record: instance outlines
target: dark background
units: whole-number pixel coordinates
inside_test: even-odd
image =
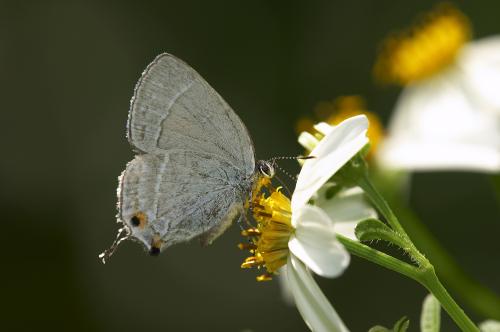
[[[158,54],[168,50],[196,68],[236,110],[251,132],[259,158],[300,153],[293,127],[298,116],[311,114],[316,103],[343,94],[363,94],[370,108],[387,121],[399,90],[376,87],[370,75],[378,42],[390,31],[408,25],[419,12],[432,8],[432,2],[420,1],[94,1],[0,1],[0,44],[1,124],[0,201],[2,240],[0,329],[40,331],[189,331],[304,331],[306,327],[295,308],[283,305],[277,282],[256,283],[255,274],[238,268],[245,255],[235,248],[240,239],[236,226],[210,247],[202,248],[196,243],[175,246],[157,258],[150,258],[136,243],[125,242],[108,264],[102,265],[96,256],[110,245],[116,233],[115,215],[117,177],[133,155],[124,134],[132,88],[144,68]],[[412,203],[419,215],[470,274],[500,293],[499,241],[500,228],[498,208],[487,177],[480,174],[436,173],[416,175],[412,184]],[[339,280],[318,280],[351,331],[364,331],[376,324],[390,325],[404,314],[412,319],[412,331],[417,331],[420,306],[426,291],[414,282],[354,257],[351,266]],[[500,1],[471,1],[456,4],[473,20],[476,38],[500,33]],[[457,330],[446,317],[444,331]],[[471,313],[475,321],[484,319]]]

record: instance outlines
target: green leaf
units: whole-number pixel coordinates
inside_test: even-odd
[[[388,226],[382,222],[376,219],[367,219],[358,223],[355,229],[355,234],[357,238],[361,241],[368,241],[375,240],[388,239],[393,236],[390,234],[393,233],[392,229]]]
[[[409,326],[409,319],[405,316],[402,317],[402,318],[397,321],[394,325],[392,329],[389,329],[383,326],[378,325],[371,328],[370,328],[368,332],[406,332]]]
[[[395,323],[393,328],[392,331],[395,332],[405,332],[408,330],[410,321],[409,320],[406,316],[403,316],[402,318]]]
[[[405,250],[410,246],[405,239],[396,233],[388,226],[379,220],[375,219],[367,219],[358,223],[355,229],[355,234],[357,238],[361,241],[365,241],[382,240],[387,242],[392,243],[400,247]]]
[[[432,294],[428,294],[423,302],[421,316],[420,320],[421,332],[440,332],[440,321],[441,307],[439,302]]]
[[[390,332],[392,331],[382,326],[376,325],[378,326],[373,326],[375,327],[370,328],[368,332]]]

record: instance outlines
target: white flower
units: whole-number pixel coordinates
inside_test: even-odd
[[[336,239],[336,234],[339,229],[327,213],[318,207],[307,204],[314,194],[344,165],[367,144],[366,131],[368,127],[368,122],[365,116],[356,116],[341,123],[330,131],[316,146],[310,154],[315,157],[305,162],[299,175],[291,203],[292,215],[292,224],[295,229],[295,233],[290,239],[288,246],[291,252],[286,266],[289,285],[299,311],[310,328],[315,331],[347,331],[340,318],[321,291],[308,271],[306,266],[317,274],[327,277],[335,277],[341,274],[349,263],[349,254]],[[349,207],[336,203],[340,213],[338,220],[342,222],[351,222]],[[324,204],[323,207],[334,208],[331,204]],[[335,215],[333,210],[331,216]]]
[[[363,190],[358,187],[342,188],[330,198],[328,193],[337,185],[331,183],[324,183],[314,196],[314,205],[320,207],[330,218],[333,222],[336,233],[340,234],[354,240],[357,240],[354,233],[355,228],[358,222],[370,218],[376,218],[377,214],[375,210],[365,199]],[[318,143],[323,140],[307,132],[302,132],[299,136],[298,142],[309,151],[314,150]],[[330,134],[335,127],[326,123],[321,122],[313,126],[321,138]],[[357,146],[367,143],[366,136],[364,137],[358,137],[359,141]],[[311,151],[310,155],[315,156],[317,149],[313,154]],[[355,118],[361,117],[357,115]]]
[[[382,42],[379,55],[374,68],[375,77],[382,82],[401,85],[405,87],[398,101],[388,129],[388,135],[376,156],[381,167],[406,170],[434,170],[447,169],[492,172],[500,172],[500,37],[496,36],[470,42],[472,28],[466,16],[450,3],[442,3],[435,6],[431,12],[421,16],[413,26],[396,34],[391,34]]]
[[[317,285],[308,269],[321,276],[333,278],[339,276],[349,264],[350,258],[349,254],[336,238],[337,231],[334,223],[327,213],[317,206],[310,205],[309,201],[332,176],[368,143],[366,133],[368,126],[367,117],[361,115],[346,120],[333,128],[316,146],[310,154],[316,158],[307,160],[301,169],[291,201],[278,190],[271,190],[270,196],[261,193],[252,198],[253,213],[259,227],[246,230],[245,234],[253,238],[251,248],[253,255],[245,260],[241,267],[264,266],[269,273],[259,277],[258,280],[265,280],[285,264],[290,289],[296,304],[305,321],[313,331],[348,331],[344,324]],[[347,213],[338,219],[342,221],[350,220]]]
[[[387,138],[383,141],[377,154],[377,161],[383,168],[426,171],[447,169],[492,172],[500,172],[500,37],[490,37],[463,45],[452,62],[448,67],[437,71],[427,78],[410,83],[404,89],[396,105],[393,116],[389,124]]]
[[[321,270],[320,266],[308,258],[315,255],[306,256],[303,247],[300,243],[306,243],[309,239],[303,235],[302,229],[307,229],[306,234],[311,233],[311,239],[317,237],[318,241],[324,237],[321,233],[326,232],[325,225],[332,225],[331,230],[335,239],[335,228],[334,224],[327,214],[320,209],[306,204],[323,186],[331,177],[368,143],[366,133],[368,126],[368,120],[363,114],[346,120],[334,127],[330,127],[325,137],[319,141],[310,154],[314,158],[305,161],[299,174],[291,202],[292,216],[292,226],[296,228],[296,237],[303,236],[305,240],[291,239],[289,244],[290,250],[311,268],[315,273],[325,276],[336,276]],[[320,202],[327,211],[340,206],[338,217],[341,222],[350,222],[353,220],[346,215],[351,212],[349,207],[340,202],[351,203],[356,199],[342,199],[338,201],[328,202],[323,198]],[[314,227],[309,225],[308,220],[315,220]],[[331,216],[335,216],[336,212],[332,211]],[[311,251],[316,249],[311,245]],[[318,266],[315,270],[314,266]]]

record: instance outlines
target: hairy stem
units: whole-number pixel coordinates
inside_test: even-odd
[[[420,219],[414,213],[405,202],[400,192],[392,188],[388,188],[384,193],[384,197],[390,202],[395,214],[399,216],[402,225],[407,233],[414,243],[433,264],[437,274],[443,282],[450,290],[454,292],[461,301],[478,314],[486,318],[500,320],[500,297],[489,289],[479,283],[465,272]],[[390,181],[385,181],[386,184]]]
[[[359,242],[337,234],[338,239],[350,253],[354,255],[372,262],[388,269],[402,274],[419,282],[418,268],[415,266],[402,261]]]
[[[449,294],[439,280],[436,274],[433,266],[429,261],[417,248],[412,241],[394,213],[385,200],[375,188],[366,173],[357,179],[357,184],[364,190],[366,194],[391,227],[408,245],[403,248],[415,261],[418,265],[418,268],[414,267],[412,270],[405,269],[401,271],[397,271],[394,267],[401,269],[400,265],[393,265],[392,270],[399,272],[419,282],[429,290],[439,301],[458,326],[464,331],[479,331],[469,318]]]

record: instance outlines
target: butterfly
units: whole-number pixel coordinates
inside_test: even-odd
[[[131,101],[127,127],[127,138],[136,155],[119,177],[117,222],[123,225],[113,245],[99,257],[104,260],[111,255],[121,241],[128,238],[141,242],[151,255],[156,255],[172,245],[198,238],[205,244],[209,244],[224,232],[237,217],[245,214],[245,204],[251,195],[252,189],[259,177],[272,177],[274,173],[273,161],[256,161],[252,140],[243,122],[223,99],[196,71],[183,61],[168,53],[157,56],[147,67],[136,85]]]

